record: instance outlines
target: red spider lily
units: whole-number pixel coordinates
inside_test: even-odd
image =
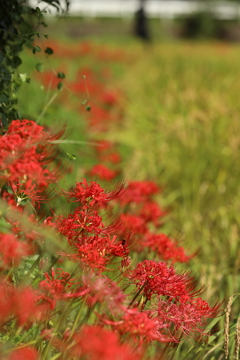
[[[13,120],[6,134],[0,137],[0,179],[2,183],[10,186],[15,195],[18,206],[24,200],[28,198],[38,202],[44,200],[43,192],[45,191],[49,184],[55,182],[59,177],[61,173],[61,163],[57,162],[55,167],[52,166],[58,153],[57,147],[50,142],[62,135],[61,132],[54,136],[47,133],[43,127],[38,125],[32,121],[26,120]],[[50,168],[47,164],[52,163]]]
[[[18,326],[29,326],[34,320],[40,316],[41,311],[40,307],[36,303],[38,298],[36,292],[32,288],[28,287],[23,287],[15,288],[10,284],[1,280],[0,287],[1,292],[0,303],[1,310],[0,319],[0,324],[2,324],[10,319],[16,319]]]
[[[119,154],[116,152],[115,152],[104,156],[102,156],[102,161],[109,162],[114,164],[118,164],[121,160],[121,158],[120,154]]]
[[[200,293],[204,288],[195,289],[196,280],[187,273],[177,274],[172,266],[168,267],[165,262],[157,262],[146,260],[137,265],[136,269],[132,271],[127,275],[135,284],[139,290],[141,290],[143,295],[149,300],[151,299],[153,295],[167,296],[170,298],[185,300],[193,297]]]
[[[165,335],[165,328],[166,326],[161,318],[162,317],[155,317],[154,319],[151,311],[140,311],[136,308],[132,309],[126,309],[120,321],[113,321],[103,318],[103,322],[114,327],[122,336],[127,333],[131,335],[134,341],[139,343],[141,346],[145,341],[148,342],[155,340],[161,343],[178,342],[171,334]]]
[[[95,149],[96,149],[96,155],[99,160],[99,162],[106,162],[114,164],[118,164],[121,160],[121,157],[116,148],[116,144],[113,143],[109,141],[104,140],[100,140],[99,142],[98,140],[98,144]]]
[[[95,177],[93,176],[95,176],[102,180],[105,180],[110,181],[114,179],[118,175],[118,171],[111,170],[111,169],[106,166],[102,164],[97,164],[88,172],[89,176]]]
[[[165,325],[166,329],[172,332],[174,337],[182,337],[182,335],[187,335],[199,337],[201,335],[208,335],[208,332],[204,330],[207,324],[207,320],[214,318],[219,315],[222,305],[221,303],[217,303],[212,307],[205,301],[201,298],[190,298],[183,302],[176,302],[159,300],[158,305],[157,311],[155,313],[156,317],[162,319]]]
[[[113,143],[110,141],[104,140],[100,140],[99,142],[98,140],[98,145],[96,147],[97,152],[100,154],[102,154],[104,152],[108,151],[113,147]]]
[[[92,272],[88,272],[90,273],[83,275],[81,279],[82,285],[79,289],[76,290],[76,294],[79,294],[79,296],[85,296],[87,304],[91,307],[98,302],[107,305],[111,312],[118,312],[123,308],[124,302],[127,296],[123,292],[121,288],[113,281],[107,277],[100,274],[97,275]]]
[[[88,236],[90,235],[83,236],[76,241],[71,243],[74,253],[70,254],[62,254],[74,261],[80,261],[84,264],[91,268],[97,268],[105,271],[107,265],[112,262],[114,257],[127,257],[129,252],[126,244],[123,245],[116,236],[111,237],[107,234],[104,236]]]
[[[30,250],[28,245],[22,241],[19,241],[14,234],[2,233],[0,233],[0,246],[1,250],[0,257],[0,269],[12,268],[10,267],[13,266],[18,266],[23,256],[25,256],[29,255],[29,250]]]
[[[76,344],[72,347],[71,354],[78,357],[83,356],[92,360],[107,360],[111,359],[118,360],[136,360],[140,359],[140,356],[133,352],[133,350],[126,344],[120,344],[120,341],[116,333],[95,325],[96,326],[85,326],[83,330],[79,334],[75,334],[73,338]],[[88,340],[91,339],[91,341]]]
[[[91,102],[91,112],[89,112],[88,117],[88,122],[91,128],[95,130],[102,131],[106,131],[109,125],[113,120],[113,119],[110,112],[102,107],[102,106],[95,103],[93,105]]]
[[[102,220],[102,218],[99,214],[97,210],[83,208],[83,210],[79,207],[75,209],[73,214],[70,214],[66,217],[60,216],[56,218],[55,223],[50,221],[48,218],[48,223],[53,225],[55,227],[65,236],[66,236],[70,245],[81,243],[86,236],[95,235],[105,236],[112,235],[116,234],[121,229],[122,225],[121,220],[116,219],[109,225],[105,225]]]
[[[160,219],[166,215],[166,212],[161,209],[158,203],[152,200],[150,201],[146,201],[141,208],[139,213],[140,215],[140,217],[144,219],[146,223],[151,222],[157,227],[161,226]]]
[[[57,221],[57,227],[60,232],[67,237],[70,243],[78,242],[78,238],[87,233],[92,234],[101,234],[106,233],[106,229],[102,221],[102,217],[98,213],[96,210],[91,210],[85,209],[81,210],[81,208],[76,208],[73,214],[69,214],[65,219],[62,215]]]
[[[52,267],[51,274],[46,273],[44,274],[46,279],[40,282],[40,287],[43,293],[38,299],[42,302],[47,302],[49,303],[52,310],[54,309],[56,304],[57,300],[62,299],[64,299],[64,295],[71,291],[72,285],[76,283],[74,281],[71,277],[69,273],[63,271],[63,270],[59,268],[55,271]]]
[[[4,355],[6,356],[1,360],[38,360],[39,358],[38,353],[36,349],[32,347],[22,347],[24,348],[15,349],[11,352],[9,356]]]
[[[120,197],[118,201],[123,205],[129,204],[132,203],[142,203],[150,199],[152,195],[159,193],[160,189],[159,188],[154,182],[150,181],[132,181],[128,183],[128,184],[123,195]]]
[[[154,234],[149,232],[142,241],[143,246],[145,246],[152,250],[157,255],[161,258],[167,261],[171,259],[172,263],[179,262],[187,262],[195,256],[195,254],[190,255],[186,255],[184,248],[179,246],[176,242],[172,240],[166,235],[162,233],[158,234]]]
[[[143,219],[139,216],[132,214],[127,214],[122,214],[120,215],[120,219],[123,224],[123,228],[124,228],[126,232],[130,230],[133,234],[138,235],[143,235],[147,233],[148,231],[148,229],[145,220]]]
[[[113,106],[117,104],[118,102],[118,94],[116,92],[110,91],[106,91],[101,94],[101,99],[104,104],[108,106]]]
[[[120,196],[123,192],[124,184],[120,183],[111,191],[105,191],[97,182],[93,181],[89,182],[85,179],[81,182],[77,182],[75,187],[72,191],[68,192],[63,192],[65,196],[66,196],[70,199],[75,199],[74,202],[80,202],[81,205],[88,208],[94,206],[92,205],[102,206],[114,199]]]

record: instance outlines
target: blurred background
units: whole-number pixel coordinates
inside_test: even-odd
[[[70,30],[73,36],[83,36],[90,33],[95,33],[112,32],[119,35],[125,34],[131,32],[131,20],[136,18],[136,14],[140,8],[144,9],[144,15],[148,20],[151,25],[152,36],[157,39],[162,38],[213,38],[230,41],[239,41],[240,37],[239,23],[240,15],[240,2],[237,0],[224,1],[204,0],[104,0],[69,0],[68,16],[71,16],[71,21],[76,17],[83,19],[77,28]],[[36,0],[28,0],[32,6],[40,6],[41,9],[48,6]],[[51,8],[49,15],[57,15],[53,8]],[[65,1],[61,0],[60,3],[65,7]],[[92,21],[98,19],[97,24]]]

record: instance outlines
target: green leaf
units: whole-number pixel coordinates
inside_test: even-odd
[[[1,94],[0,97],[0,104],[4,103],[8,103],[9,101],[9,100],[5,94]]]
[[[0,232],[5,233],[9,232],[11,227],[12,226],[8,223],[6,221],[4,218],[0,218]]]
[[[39,72],[43,72],[44,68],[43,64],[41,63],[37,63],[36,66],[35,65],[37,71]]]
[[[87,110],[85,111],[89,111],[87,112],[91,111],[91,106],[89,105],[87,105],[85,109]]]
[[[82,105],[86,105],[88,100],[86,100],[86,99],[81,102]]]
[[[44,35],[44,36],[47,40],[49,37],[49,35]]]
[[[14,56],[11,62],[11,64],[13,68],[17,68],[18,66],[22,64],[22,61],[20,57],[16,56]]]
[[[0,80],[9,81],[11,81],[11,75],[10,73],[4,66],[0,65]]]
[[[71,160],[76,160],[77,157],[73,154],[71,153],[66,152],[68,153],[66,153],[70,159]]]
[[[53,49],[49,47],[48,46],[45,50],[45,53],[49,55],[52,55],[53,53]]]
[[[63,85],[62,81],[61,83],[60,81],[57,86],[57,89],[60,90],[62,89]]]
[[[0,52],[0,63],[3,61],[4,57],[1,51]]]
[[[63,79],[65,78],[65,74],[63,72],[59,72],[57,75],[58,78]]]
[[[41,48],[38,46],[34,46],[32,50],[33,54],[36,54],[37,52],[41,52]]]
[[[30,79],[31,80],[27,73],[22,73],[24,74],[19,74],[19,78],[21,79],[22,83],[26,83],[24,82],[30,83]]]
[[[6,116],[2,113],[0,113],[0,120],[4,128],[5,127],[6,127],[8,123],[7,120]]]

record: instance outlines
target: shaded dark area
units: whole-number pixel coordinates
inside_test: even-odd
[[[186,18],[178,19],[179,33],[175,35],[177,35],[181,38],[193,39],[215,39],[223,41],[238,42],[240,41],[240,26],[238,20],[223,20],[215,18],[210,12],[205,11],[201,11],[190,14]]]
[[[146,1],[144,0],[140,0],[140,4],[139,8],[135,14],[135,21],[134,34],[139,38],[145,42],[149,42],[151,39],[149,28],[148,20],[146,15],[144,6]]]

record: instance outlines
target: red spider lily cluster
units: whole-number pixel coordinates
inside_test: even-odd
[[[0,282],[1,296],[0,333],[1,337],[0,360],[84,360],[135,360],[160,358],[170,346],[180,342],[184,338],[199,338],[208,334],[205,328],[208,320],[217,316],[220,308],[219,304],[210,305],[200,297],[205,288],[199,286],[189,271],[180,272],[174,267],[176,262],[188,263],[193,255],[188,255],[178,242],[161,231],[166,213],[159,205],[158,195],[161,190],[157,184],[151,181],[130,181],[126,183],[119,181],[121,170],[121,157],[115,144],[101,140],[96,147],[96,157],[99,163],[86,173],[86,178],[80,179],[69,189],[55,189],[54,185],[66,171],[62,155],[54,141],[63,135],[64,130],[56,133],[29,120],[13,120],[7,131],[0,138],[1,221],[0,226]],[[116,98],[105,93],[103,101],[107,102],[110,109],[116,105]],[[55,196],[61,199],[62,209],[55,209]],[[102,186],[100,180],[111,180],[108,186]],[[84,51],[90,51],[86,45]]]
[[[3,199],[8,210],[3,220],[8,227],[6,231],[1,233],[1,311],[0,323],[2,334],[6,333],[10,327],[15,337],[19,336],[19,341],[14,350],[14,340],[1,349],[4,359],[30,359],[51,358],[68,359],[79,359],[87,356],[92,359],[141,359],[146,351],[148,344],[155,342],[166,344],[179,342],[183,336],[198,336],[203,333],[207,319],[216,316],[218,305],[212,307],[199,296],[202,289],[197,289],[195,280],[188,272],[178,273],[173,266],[159,259],[165,259],[164,248],[159,252],[159,243],[164,242],[166,253],[170,247],[181,249],[182,257],[172,251],[171,261],[189,261],[183,250],[162,234],[150,234],[148,226],[151,221],[158,228],[164,213],[152,198],[160,189],[150,181],[129,183],[125,189],[121,183],[111,190],[107,190],[100,186],[98,182],[84,179],[76,184],[74,188],[62,191],[59,195],[72,205],[70,213],[63,215],[55,215],[44,218],[44,228],[55,229],[57,235],[66,246],[55,254],[58,259],[50,260],[36,244],[35,248],[29,244],[29,233],[24,234],[20,223],[13,223],[9,211],[17,212],[20,206],[22,212],[30,216],[27,206],[19,202],[18,197],[27,198],[33,203],[45,200],[36,196],[49,187],[52,181],[57,179],[57,173],[53,165],[58,155],[51,143],[52,136],[42,127],[31,121],[13,121],[6,134],[2,135],[0,141],[5,145],[9,139],[9,147],[3,146],[1,175]],[[136,242],[138,252],[148,246],[155,252],[157,261],[147,260],[137,263],[133,260]],[[111,216],[107,214],[113,211],[114,204],[123,210],[118,219],[114,218],[111,223]],[[27,258],[36,257],[36,261],[32,265],[35,274],[31,283],[32,270],[27,268]],[[39,335],[35,347],[29,345],[33,330]],[[28,166],[32,160],[35,171],[30,172]],[[156,248],[148,243],[154,244],[154,235],[156,239]],[[34,186],[34,193],[27,191]],[[21,172],[18,166],[18,159],[21,166]],[[124,213],[125,205],[129,210]],[[12,139],[16,139],[17,147]]]

